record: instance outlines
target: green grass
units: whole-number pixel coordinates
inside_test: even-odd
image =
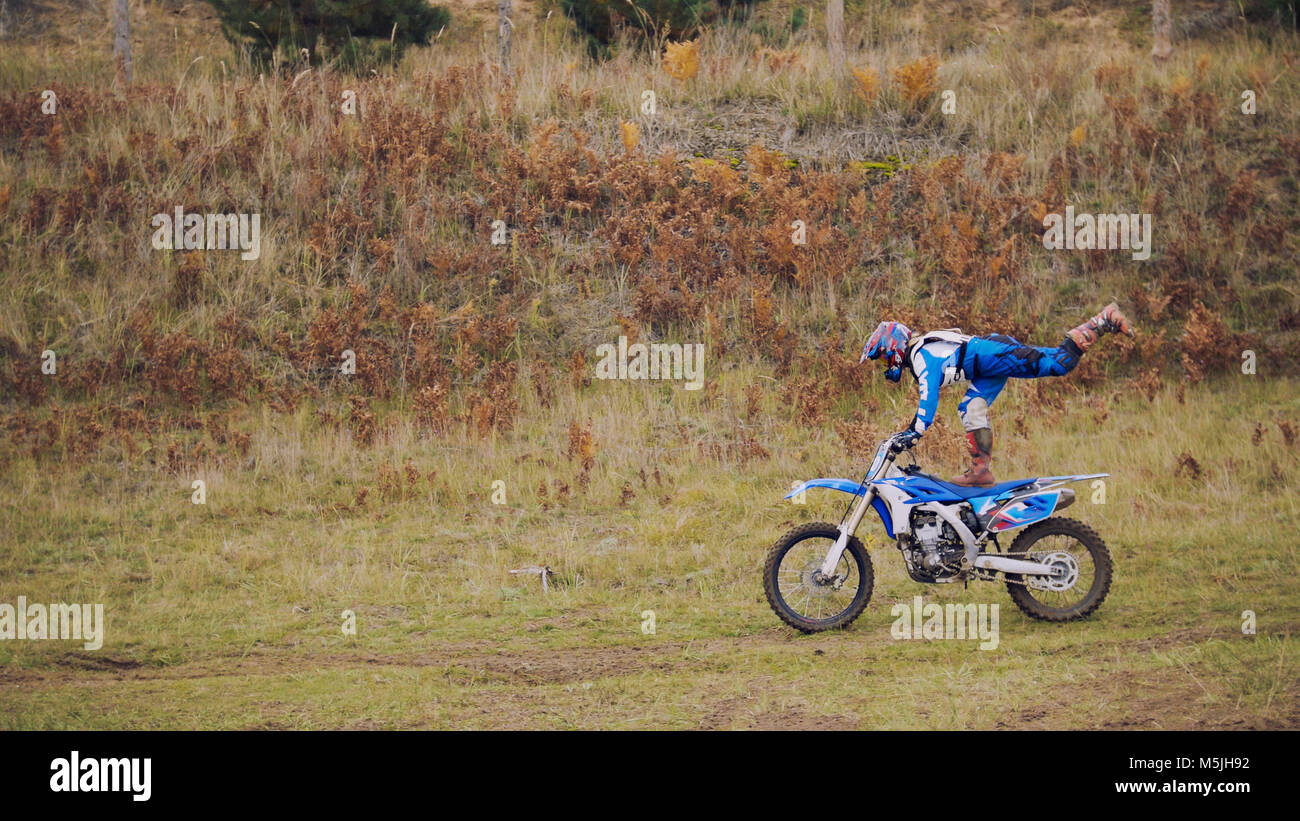
[[[104,649],[91,653],[68,641],[0,643],[6,727],[661,727],[790,725],[880,727],[1279,727],[1296,723],[1297,547],[1297,454],[1272,426],[1259,445],[1249,443],[1254,422],[1294,415],[1295,382],[1247,377],[1190,390],[1183,406],[1172,395],[1112,402],[1102,423],[1087,405],[1029,416],[1022,436],[1009,423],[1024,401],[1013,384],[995,410],[999,475],[1105,470],[1113,473],[1100,506],[1085,485],[1068,514],[1093,524],[1113,550],[1117,574],[1109,598],[1094,618],[1080,624],[1044,625],[1021,616],[999,585],[921,586],[906,578],[900,558],[869,522],[878,581],[871,606],[848,631],[802,638],[781,626],[762,598],[759,570],[768,544],[797,521],[836,518],[843,506],[830,491],[812,491],[804,508],[780,500],[791,480],[859,472],[864,454],[845,454],[837,436],[766,421],[758,434],[773,457],[742,462],[698,457],[698,445],[730,425],[729,409],[754,374],[731,371],[714,399],[632,383],[599,383],[508,435],[478,445],[395,439],[371,452],[347,448],[300,415],[258,431],[252,469],[198,470],[208,481],[206,506],[189,503],[189,477],[154,476],[141,488],[124,491],[84,470],[51,471],[17,459],[4,479],[0,600],[104,602],[108,626]],[[892,640],[890,606],[919,594],[931,601],[997,603],[1001,614],[999,647],[979,652],[974,642]],[[561,478],[577,489],[562,420],[574,411],[588,414],[600,448],[588,492],[543,512],[535,487]],[[370,500],[364,512],[330,512],[374,480],[377,463],[407,458],[438,477],[405,501]],[[507,571],[545,563],[557,573],[547,594],[536,579]],[[1171,476],[1183,452],[1194,454],[1204,477]],[[344,637],[339,626],[345,608],[357,613],[358,635]],[[1258,636],[1241,635],[1242,610],[1258,614]],[[495,478],[506,481],[506,505],[490,502]],[[641,633],[643,610],[655,611],[656,634]],[[662,433],[674,419],[687,424],[687,435]],[[624,481],[637,497],[620,505]]]

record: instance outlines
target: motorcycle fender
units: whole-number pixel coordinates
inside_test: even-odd
[[[906,503],[908,496],[890,485],[876,485],[876,495],[871,501],[871,505],[880,518],[889,538],[896,538],[895,523],[902,523],[899,532],[908,532]],[[803,482],[783,498],[790,499],[812,488],[827,488],[840,491],[855,496],[863,496],[867,490],[866,486],[855,480],[831,478],[820,478]]]
[[[783,498],[789,499],[803,493],[812,488],[827,488],[836,490],[856,496],[861,496],[865,494],[866,488],[861,482],[849,479],[827,478],[819,478],[803,482]]]

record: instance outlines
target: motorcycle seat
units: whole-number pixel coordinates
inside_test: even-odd
[[[995,496],[1033,484],[1037,479],[1021,479],[998,483],[988,487],[968,487],[954,484],[948,481],[932,476],[927,476],[933,481],[963,499],[988,496]]]

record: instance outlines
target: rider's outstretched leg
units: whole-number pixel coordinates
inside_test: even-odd
[[[1132,324],[1120,310],[1115,302],[1111,302],[1096,315],[1077,327],[1067,332],[1067,338],[1077,346],[1080,352],[1085,352],[1103,333],[1123,333],[1131,337],[1135,336],[1135,330]]]

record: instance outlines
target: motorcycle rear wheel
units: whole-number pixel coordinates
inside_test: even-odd
[[[1053,517],[1029,526],[1019,533],[1006,554],[1010,558],[1025,560],[1040,560],[1062,553],[1069,553],[1074,559],[1075,584],[1069,589],[1062,591],[1036,589],[1034,585],[1044,586],[1042,582],[1024,579],[1018,574],[1006,574],[1006,582],[1009,595],[1021,611],[1035,619],[1056,622],[1076,621],[1090,616],[1103,602],[1111,586],[1113,567],[1111,557],[1103,539],[1091,528],[1076,520],[1063,517]]]

